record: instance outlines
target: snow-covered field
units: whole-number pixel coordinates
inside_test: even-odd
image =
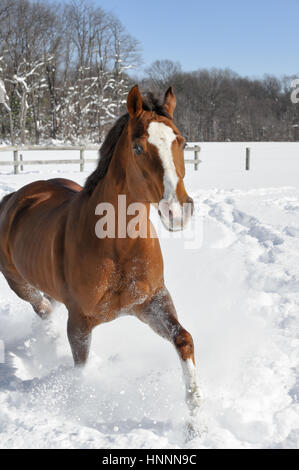
[[[90,361],[83,374],[74,371],[66,333],[66,309],[61,306],[53,313],[53,326],[44,325],[27,304],[16,297],[1,276],[0,281],[0,337],[5,343],[5,363],[0,365],[0,448],[210,448],[299,448],[299,144],[273,144],[252,144],[252,171],[245,172],[245,144],[202,144],[200,171],[195,172],[191,165],[187,167],[186,186],[196,203],[196,227],[201,231],[202,245],[188,250],[184,239],[162,239],[167,285],[174,299],[181,322],[192,334],[195,342],[199,379],[204,397],[198,420],[200,435],[186,443],[184,427],[187,416],[179,361],[173,348],[134,318],[122,318],[94,329]],[[0,167],[0,196],[34,180],[48,178],[59,174],[82,183],[89,172],[81,173],[70,165],[54,168],[35,167],[18,176],[6,173],[12,169]],[[0,158],[7,159],[8,155],[0,154]]]

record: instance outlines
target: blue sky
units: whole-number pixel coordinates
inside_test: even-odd
[[[144,68],[156,59],[168,59],[180,62],[185,71],[201,68],[230,68],[241,75],[260,77],[267,73],[279,76],[299,73],[299,0],[158,0],[95,0],[96,4],[116,14],[131,34],[141,42]]]

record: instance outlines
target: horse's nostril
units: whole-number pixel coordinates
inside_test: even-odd
[[[173,211],[171,210],[169,210],[169,217],[172,222],[173,220]]]
[[[158,210],[158,214],[161,218],[161,212],[162,211]]]

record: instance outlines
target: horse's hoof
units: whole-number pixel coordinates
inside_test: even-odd
[[[194,419],[191,418],[186,422],[184,432],[185,437],[185,441],[186,443],[192,441],[192,440],[202,438],[207,432],[207,427],[202,425]]]

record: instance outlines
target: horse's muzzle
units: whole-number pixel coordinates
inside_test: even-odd
[[[183,230],[191,218],[194,211],[194,203],[192,198],[188,197],[186,201],[182,205],[176,200],[172,200],[168,201],[164,199],[161,200],[158,206],[158,212],[160,217],[163,224],[167,230],[172,231],[179,231]]]

